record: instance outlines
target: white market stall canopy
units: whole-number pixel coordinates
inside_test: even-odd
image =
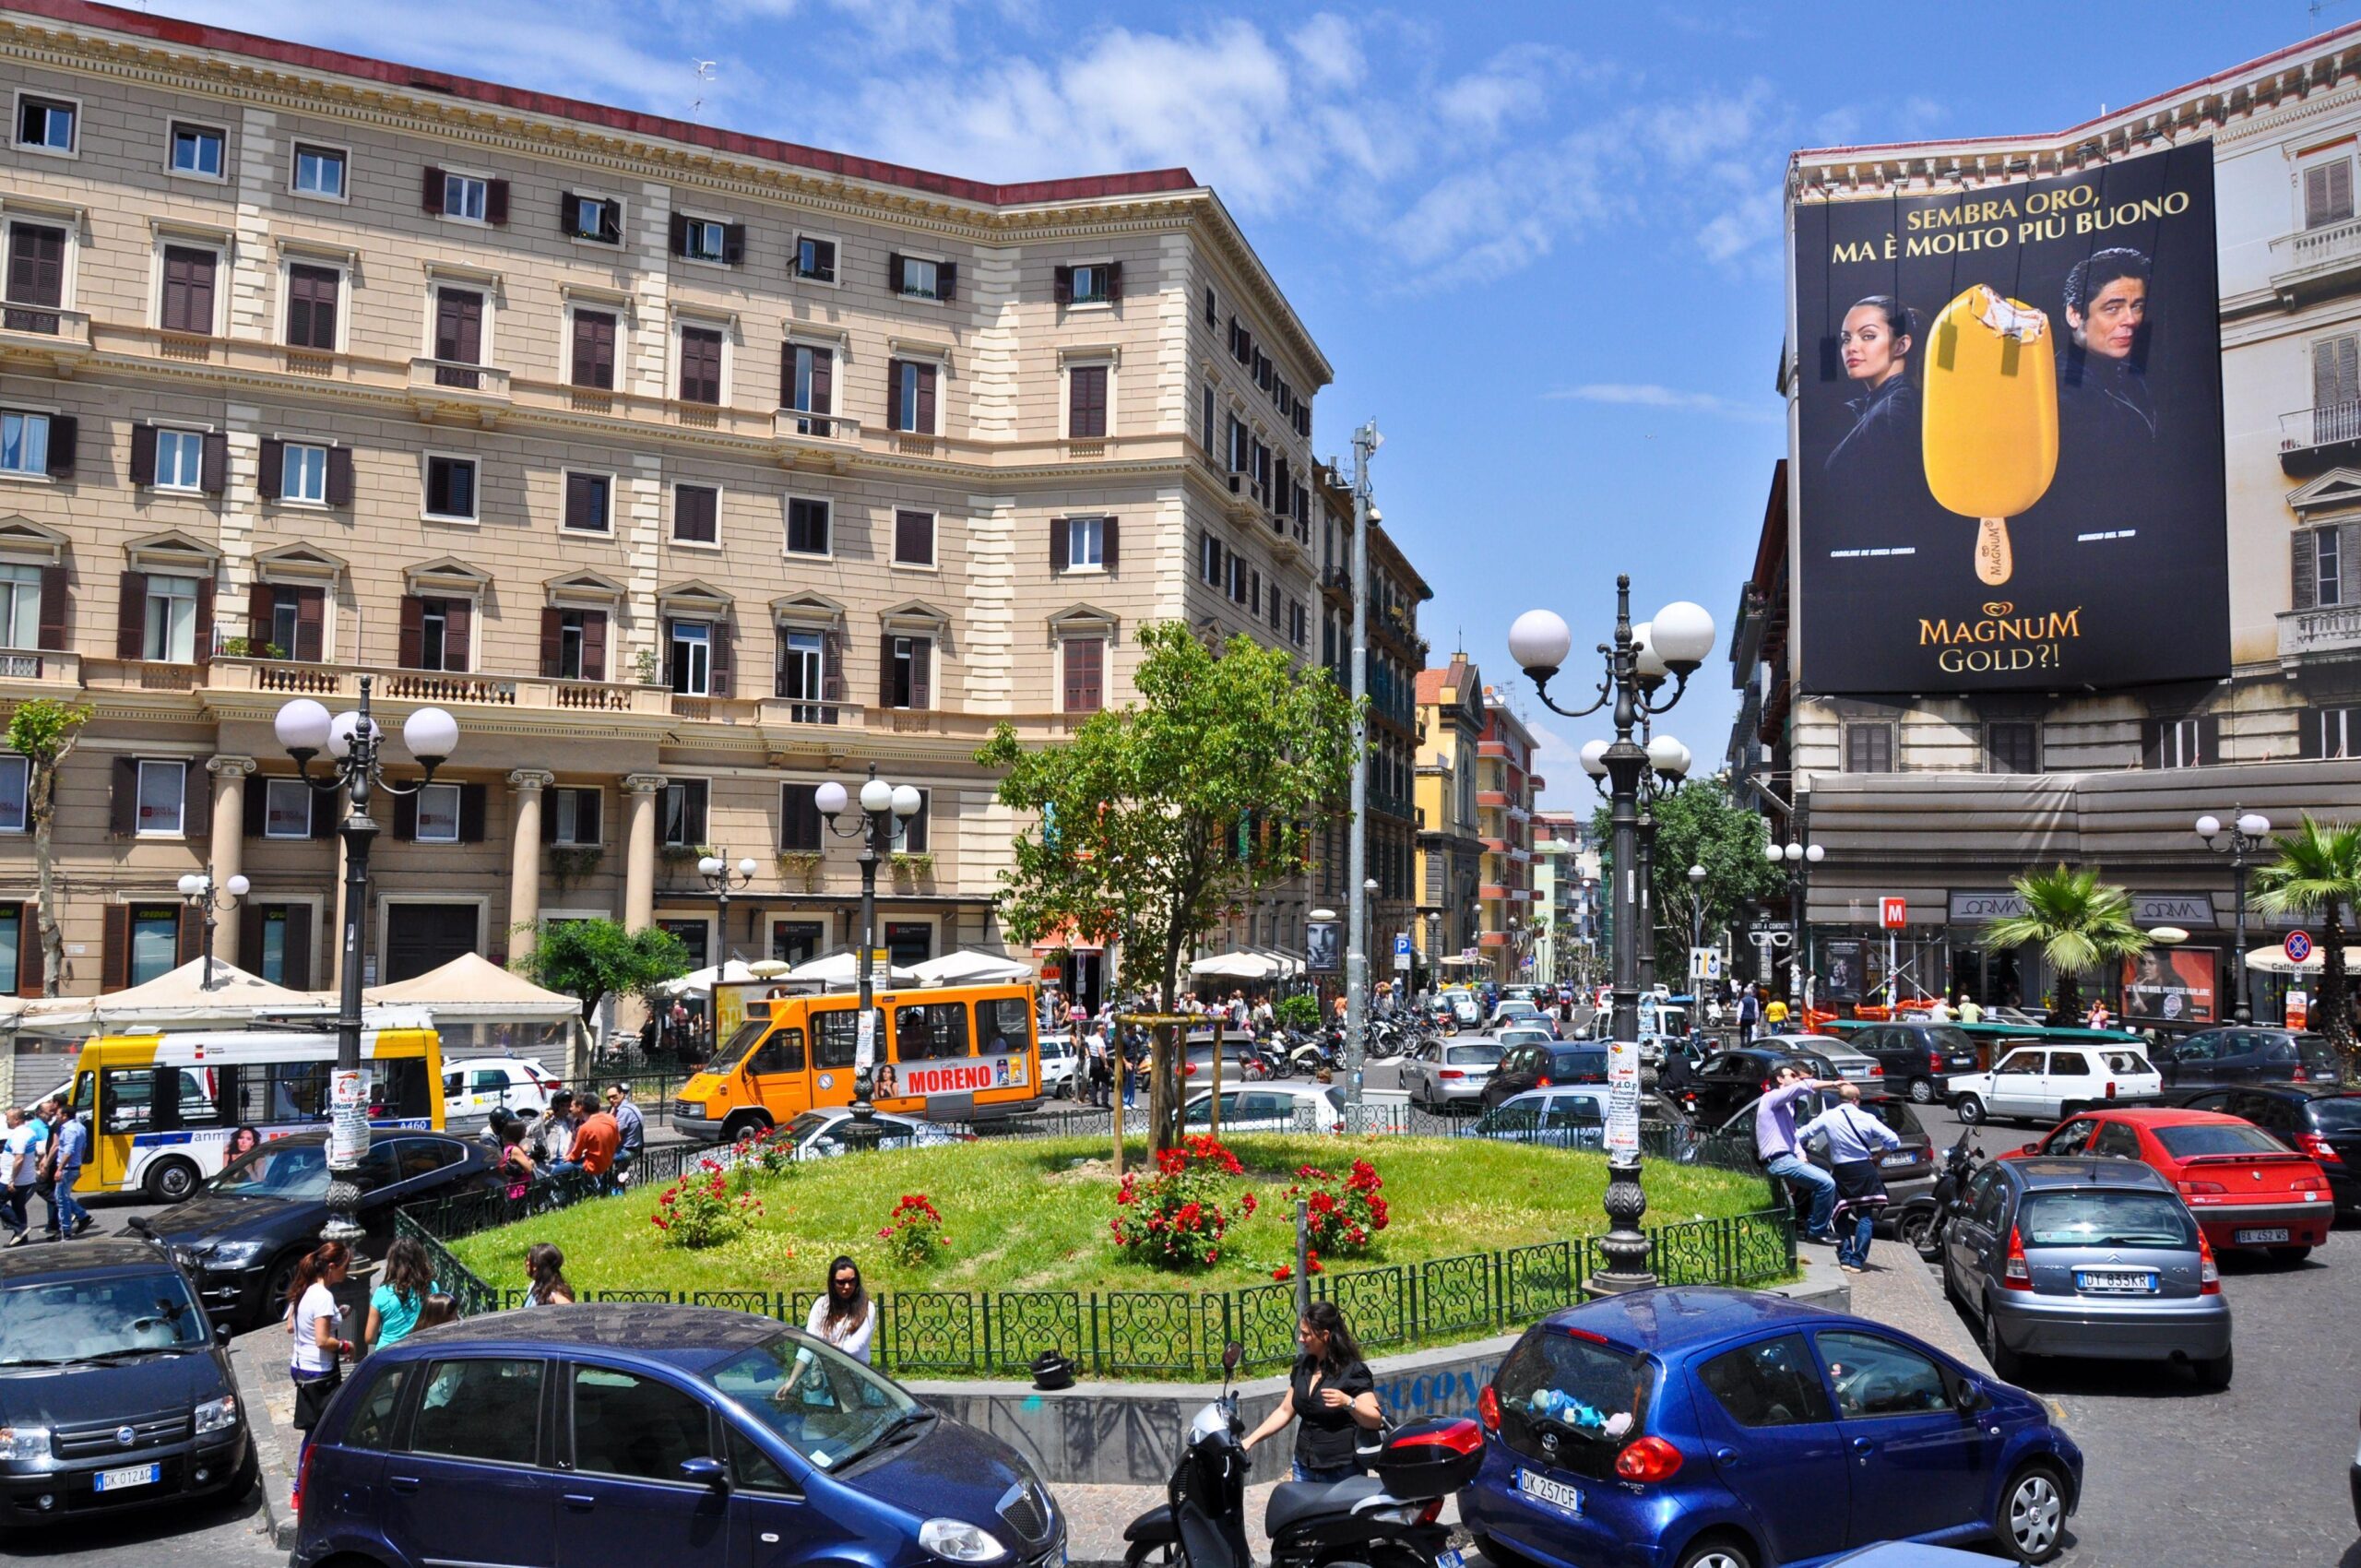
[[[94,997],[51,998],[26,1002],[13,1018],[18,1032],[47,1034],[81,1034],[243,1025],[262,1014],[332,1017],[334,1006],[314,994],[286,989],[216,958],[208,977],[200,957],[136,987]]]
[[[745,961],[732,958],[718,966],[709,966],[653,988],[656,993],[668,997],[694,1000],[709,999],[717,980],[723,984],[751,982],[761,979]]]
[[[470,952],[418,977],[368,989],[363,997],[371,1004],[424,1006],[439,1018],[501,1019],[544,1022],[575,1019],[580,1013],[576,998],[541,987]]]
[[[1031,964],[1003,956],[962,948],[914,965],[907,972],[922,985],[987,984],[1033,980],[1037,977]]]
[[[784,983],[815,985],[829,989],[851,989],[859,984],[859,959],[856,951],[842,950],[801,964],[778,979]],[[913,982],[918,977],[913,969],[880,964],[872,971],[872,984],[900,984]]]
[[[1304,963],[1297,957],[1270,949],[1250,948],[1200,958],[1191,965],[1190,975],[1196,979],[1231,979],[1253,981],[1266,981],[1302,974]]]

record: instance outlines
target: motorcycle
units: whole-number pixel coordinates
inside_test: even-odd
[[[1447,1550],[1448,1529],[1437,1522],[1445,1499],[1472,1481],[1483,1458],[1482,1431],[1468,1417],[1428,1419],[1365,1435],[1358,1455],[1377,1473],[1332,1483],[1286,1481],[1275,1488],[1265,1511],[1275,1568],[1462,1568],[1461,1553]],[[1235,1340],[1224,1348],[1222,1392],[1192,1420],[1168,1488],[1168,1502],[1139,1515],[1125,1529],[1127,1568],[1254,1568],[1244,1531],[1244,1493],[1249,1457],[1240,1442],[1244,1428],[1230,1383],[1241,1351]]]
[[[1981,1148],[1971,1148],[1964,1138],[1944,1152],[1941,1168],[1932,1190],[1903,1205],[1893,1222],[1896,1238],[1915,1248],[1922,1258],[1931,1261],[1940,1257],[1942,1237],[1954,1203],[1963,1194],[1984,1158]]]

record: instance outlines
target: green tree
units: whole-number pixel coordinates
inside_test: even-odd
[[[625,996],[644,994],[655,986],[690,972],[690,955],[678,936],[655,925],[634,932],[609,919],[544,921],[529,927],[535,934],[532,950],[516,960],[516,968],[536,984],[575,996],[581,1002],[586,1019],[594,1016],[599,1001],[610,993]]]
[[[2341,1051],[2353,1052],[2355,1041],[2351,994],[2345,962],[2344,909],[2361,904],[2361,826],[2339,822],[2320,823],[2306,813],[2300,829],[2276,837],[2277,858],[2253,871],[2256,907],[2269,915],[2295,914],[2319,920],[2323,927],[2320,1016],[2325,1033]]]
[[[28,758],[28,814],[30,820],[37,874],[38,934],[42,956],[42,995],[56,996],[61,982],[64,943],[57,914],[53,841],[56,783],[61,764],[76,746],[80,731],[94,716],[91,707],[37,697],[18,704],[9,719],[6,739],[9,749]]]
[[[1063,742],[1028,750],[1005,723],[976,755],[979,765],[1006,771],[997,795],[1003,805],[1037,816],[1039,826],[1014,839],[1014,867],[1003,873],[998,904],[1004,927],[1021,944],[1066,928],[1087,941],[1121,943],[1121,987],[1154,992],[1167,1013],[1175,1005],[1184,956],[1258,885],[1305,870],[1309,819],[1335,811],[1347,791],[1352,751],[1349,702],[1324,670],[1298,671],[1290,655],[1236,636],[1216,654],[1180,623],[1145,625],[1139,633],[1138,704],[1095,714]],[[1178,1143],[1180,1123],[1180,1053],[1160,1030],[1152,1056],[1149,1125],[1157,1148]]]
[[[1676,987],[1688,974],[1688,952],[1702,909],[1702,927],[1708,944],[1735,922],[1749,901],[1784,900],[1789,885],[1786,873],[1771,866],[1763,854],[1764,832],[1762,816],[1737,804],[1723,776],[1694,778],[1678,792],[1659,799],[1652,810],[1656,825],[1650,882],[1657,928],[1654,934],[1658,979]],[[1602,806],[1593,814],[1592,832],[1602,851],[1602,881],[1611,886],[1612,837],[1609,808]],[[1692,865],[1702,865],[1708,873],[1702,885],[1692,884],[1687,873]]]
[[[1994,921],[1984,929],[1985,945],[1997,949],[2036,944],[2057,976],[2057,1009],[2070,1017],[2080,1013],[2079,980],[2083,971],[2117,965],[2147,950],[2152,939],[2132,921],[2129,892],[2119,885],[2102,883],[2096,869],[2060,865],[2048,872],[2030,871],[2011,880],[2013,888],[2025,906],[2025,913]]]

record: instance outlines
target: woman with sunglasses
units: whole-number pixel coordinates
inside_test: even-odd
[[[856,1262],[848,1255],[837,1255],[828,1268],[825,1295],[814,1301],[807,1319],[807,1332],[867,1365],[871,1360],[871,1345],[877,1315],[874,1302],[868,1297]]]

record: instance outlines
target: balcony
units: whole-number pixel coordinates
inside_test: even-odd
[[[2271,242],[2271,288],[2285,309],[2361,288],[2361,218],[2284,235]]]
[[[2277,615],[2279,656],[2284,667],[2291,671],[2298,661],[2329,654],[2342,659],[2361,657],[2361,604],[2283,612]]]
[[[2347,401],[2283,414],[2280,419],[2280,453],[2283,470],[2292,477],[2312,477],[2361,456],[2361,402]]]
[[[510,375],[505,368],[419,356],[409,361],[408,385],[413,407],[420,418],[430,422],[454,420],[492,425],[512,404]]]
[[[38,359],[68,365],[89,357],[91,350],[91,323],[86,313],[43,307],[9,304],[0,308],[0,354],[11,358]]]
[[[12,684],[29,683],[49,686],[78,686],[81,678],[79,657],[72,653],[8,649],[0,651],[0,681]]]

